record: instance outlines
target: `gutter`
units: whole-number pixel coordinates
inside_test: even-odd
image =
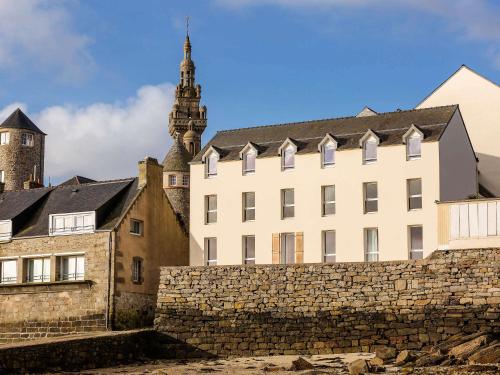
[[[106,313],[105,326],[106,330],[110,330],[110,326],[111,296],[111,281],[112,279],[111,275],[112,267],[111,269],[112,263],[112,248],[113,240],[112,236],[113,232],[111,231],[109,232],[108,251],[108,275],[107,294]]]

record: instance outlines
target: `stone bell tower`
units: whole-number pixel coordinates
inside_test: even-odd
[[[184,58],[180,65],[180,81],[176,88],[175,99],[172,110],[169,116],[169,132],[172,137],[181,137],[185,147],[192,156],[199,152],[201,148],[201,136],[207,125],[207,110],[205,106],[200,106],[201,94],[201,86],[195,83],[195,65],[191,58],[191,45],[188,33],[184,45]]]

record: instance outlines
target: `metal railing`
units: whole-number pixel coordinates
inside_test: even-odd
[[[39,275],[28,275],[27,279],[26,277],[26,282],[31,283],[46,282],[50,282],[50,275],[46,274],[43,274]]]
[[[10,284],[18,282],[17,281],[17,277],[15,276],[11,276],[13,277],[4,277],[0,278],[0,284]]]
[[[76,232],[90,232],[94,231],[94,225],[89,225],[87,226],[80,226],[60,228],[51,228],[50,230],[50,234],[64,234]]]
[[[58,275],[58,280],[63,281],[80,280],[84,280],[84,273],[62,273]]]

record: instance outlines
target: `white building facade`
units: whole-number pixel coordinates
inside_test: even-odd
[[[216,265],[401,260],[422,258],[438,248],[438,217],[435,201],[463,199],[477,194],[477,162],[458,105],[427,109],[377,114],[367,116],[231,130],[218,133],[191,162],[190,220],[190,265]]]

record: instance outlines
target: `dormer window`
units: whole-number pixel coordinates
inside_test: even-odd
[[[0,242],[5,241],[10,241],[12,234],[12,224],[11,220],[1,220],[0,223]]]
[[[23,146],[32,147],[34,146],[34,139],[33,134],[29,133],[23,133],[21,136],[21,143]]]
[[[255,168],[256,154],[255,150],[251,149],[250,148],[243,156],[243,172],[244,174],[248,174],[255,173]]]
[[[362,146],[363,164],[371,164],[377,162],[377,151],[380,140],[378,136],[371,130],[367,130],[369,131],[361,138],[360,143],[361,148]]]
[[[242,161],[242,169],[243,175],[251,174],[255,173],[256,158],[258,154],[257,146],[250,142],[240,151],[240,158]]]
[[[280,148],[279,151],[281,158],[281,162],[282,170],[289,170],[295,168],[295,155],[297,151],[297,145],[289,138],[287,138]]]
[[[406,145],[406,150],[407,160],[413,160],[421,158],[421,144],[423,137],[423,132],[414,125],[412,125],[410,129],[405,134],[403,137],[403,141]]]
[[[218,163],[220,156],[213,146],[211,146],[207,152],[203,155],[202,159],[205,164],[205,178],[212,178],[216,176],[217,176],[217,171]]]
[[[322,167],[330,167],[335,165],[335,154],[337,147],[337,142],[335,138],[331,135],[327,134],[323,140],[322,140],[318,146],[318,148],[321,154],[321,163]]]
[[[95,228],[95,212],[84,212],[80,213],[60,214],[49,215],[49,232],[50,236],[79,234],[86,233],[93,233]]]
[[[177,183],[177,176],[173,174],[172,174],[168,176],[168,180],[169,186],[175,186]]]

